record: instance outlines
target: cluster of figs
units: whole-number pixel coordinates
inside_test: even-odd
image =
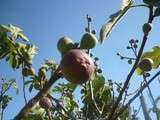
[[[79,46],[76,42],[75,44],[72,39],[66,36],[63,37],[58,40],[57,47],[62,56],[62,58],[60,64],[60,72],[62,73],[66,80],[67,80],[72,83],[77,84],[82,84],[88,81],[95,72],[95,65],[92,59],[86,51],[87,50],[94,48],[98,42],[98,41],[95,35],[91,33],[87,32],[82,36]],[[52,103],[52,99],[47,96],[45,96],[40,99],[39,104],[42,107],[40,108],[49,109],[53,106]]]
[[[91,33],[87,32],[82,36],[80,43],[81,44],[74,43],[72,39],[68,37],[64,36],[65,37],[60,38],[57,44],[57,47],[62,56],[62,58],[60,64],[60,69],[64,77],[70,82],[77,84],[82,84],[88,81],[94,73],[95,71],[95,67],[94,63],[92,59],[86,51],[95,47],[98,42],[98,41],[95,35]]]
[[[95,48],[98,42],[97,38],[96,38],[95,34],[89,32],[85,32],[87,33],[84,33],[80,41],[80,44],[74,43],[72,39],[69,37],[65,36],[59,39],[57,45],[57,47],[59,51],[61,54],[62,58],[60,62],[60,72],[62,73],[66,80],[67,80],[72,83],[77,84],[82,84],[87,82],[95,73],[96,69],[95,64],[91,57],[90,56],[87,51],[90,49]],[[153,60],[149,58],[143,58],[139,63],[137,67],[137,72],[138,70],[139,74],[143,74],[151,70],[153,65]],[[46,109],[50,109],[53,106],[51,98],[45,96],[40,99],[39,104],[42,108]],[[151,27],[149,23],[145,23],[143,27],[143,31],[146,35],[151,29]],[[28,71],[28,74],[32,74],[32,72]]]

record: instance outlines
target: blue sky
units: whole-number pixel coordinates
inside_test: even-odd
[[[102,1],[94,0],[76,0],[39,0],[0,0],[0,24],[11,24],[16,25],[22,28],[33,44],[37,45],[39,49],[39,54],[34,58],[34,66],[37,70],[42,63],[45,58],[54,59],[58,64],[61,58],[56,46],[58,39],[63,36],[68,36],[72,38],[75,42],[79,42],[86,26],[86,13],[93,17],[93,22],[92,26],[97,32],[97,37],[98,37],[100,29],[104,22],[108,19],[111,14],[119,10],[120,6],[120,0],[100,0]],[[143,23],[147,21],[147,15],[148,10],[145,8],[136,8],[130,10],[124,18],[112,32],[108,38],[103,45],[99,45],[92,51],[96,56],[100,58],[100,64],[106,79],[112,79],[116,81],[124,81],[131,66],[125,61],[121,61],[116,55],[117,51],[125,55],[133,55],[125,49],[128,43],[131,38],[138,39],[141,41],[143,33],[142,32],[142,28]],[[22,94],[16,96],[13,90],[10,93],[14,98],[13,102],[10,103],[7,111],[4,116],[6,120],[11,119],[21,108],[24,104]],[[0,76],[10,78],[17,78],[18,83],[21,91],[22,77],[19,75],[21,70],[13,71],[6,62],[2,60],[0,63]],[[149,37],[145,50],[149,50],[155,45],[159,44],[160,24],[158,23],[159,19],[156,19],[154,23],[156,24]],[[134,90],[140,83],[141,77],[133,77],[133,78],[131,86],[131,90]],[[152,87],[158,87],[157,82],[152,83]],[[156,97],[158,89],[152,89]],[[136,3],[141,3],[141,0],[136,0]],[[32,97],[32,95],[28,94],[28,98]],[[136,106],[138,104],[133,104]]]

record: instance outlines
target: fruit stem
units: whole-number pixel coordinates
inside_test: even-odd
[[[86,19],[87,17],[87,25],[88,31],[90,34],[91,30],[91,20],[89,19],[91,19],[87,13]]]

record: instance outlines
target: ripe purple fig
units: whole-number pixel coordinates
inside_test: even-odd
[[[60,65],[60,67],[62,71],[62,73],[67,80],[73,83],[78,84],[82,84],[88,81],[94,73],[95,71],[95,66],[93,61],[89,55],[82,50],[78,49],[73,49],[67,53],[62,59]]]
[[[50,98],[48,97],[43,97],[39,100],[39,104],[42,108],[46,109],[50,109],[52,106],[52,102]]]

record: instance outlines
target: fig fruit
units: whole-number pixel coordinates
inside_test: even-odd
[[[95,35],[91,33],[88,33],[88,32],[84,34],[81,39],[80,46],[81,49],[91,49],[95,47],[98,42],[98,41]]]
[[[88,81],[94,73],[95,71],[95,66],[93,61],[89,55],[82,50],[78,49],[73,49],[69,51],[62,59],[60,65],[61,70],[64,77],[69,81],[76,84],[82,84]]]
[[[142,58],[142,62],[141,60],[139,64],[138,63],[137,71],[139,71],[139,74],[144,74],[142,73],[147,72],[151,70],[152,70],[153,60],[149,58],[144,58],[143,60]]]
[[[31,76],[35,75],[35,70],[32,68],[23,68],[22,70],[22,74],[24,77]]]
[[[65,36],[61,38],[60,38],[57,44],[57,47],[61,54],[64,55],[65,54],[74,47],[74,45],[72,39],[66,36]]]
[[[149,23],[145,23],[143,26],[143,30],[144,34],[148,34],[151,30],[152,29],[152,25]]]
[[[52,102],[50,98],[48,97],[43,97],[39,100],[39,104],[42,108],[46,109],[50,109],[52,106]]]

